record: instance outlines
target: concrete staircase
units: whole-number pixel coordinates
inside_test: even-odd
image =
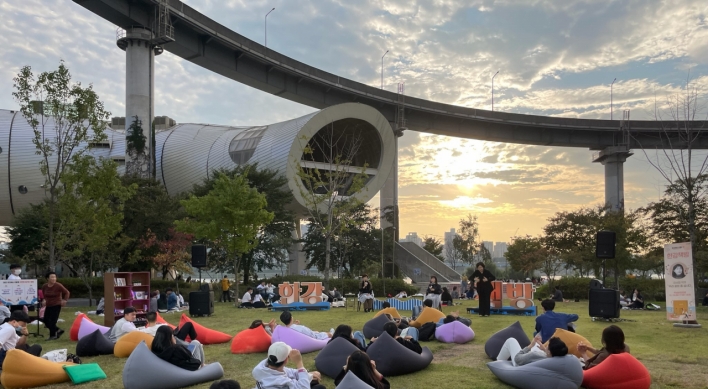
[[[461,275],[421,247],[412,242],[396,242],[396,264],[404,274],[411,278],[413,283],[423,283],[427,285],[431,276],[436,276],[440,284],[447,283],[459,283]]]

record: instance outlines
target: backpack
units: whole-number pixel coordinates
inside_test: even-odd
[[[419,330],[419,341],[427,341],[434,340],[435,338],[435,332],[437,327],[436,324],[432,322],[428,322],[428,323],[423,324]]]

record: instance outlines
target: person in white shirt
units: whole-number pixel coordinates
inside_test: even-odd
[[[252,306],[255,308],[266,308],[266,305],[261,295],[259,294],[255,294],[253,295]]]
[[[178,327],[173,330],[173,334],[177,343],[186,347],[191,351],[194,358],[199,359],[203,364],[205,360],[203,346],[197,339],[196,341],[197,335],[192,323],[188,322],[181,327]],[[147,325],[138,329],[138,331],[146,333],[154,337],[159,327],[166,325],[165,323],[157,323],[157,312],[148,312],[146,315]],[[189,336],[191,340],[190,342],[186,342],[186,337]]]
[[[240,307],[245,308],[253,308],[253,296],[252,298],[253,293],[253,289],[252,287],[248,287],[241,300],[241,304]]]
[[[269,348],[268,353],[268,357],[259,363],[252,371],[252,376],[256,380],[256,384],[259,389],[279,389],[283,388],[294,389],[326,389],[323,385],[319,384],[321,377],[320,373],[316,371],[309,373],[304,367],[302,357],[299,351],[292,348],[283,342],[275,342]],[[288,361],[292,361],[296,365],[296,369],[285,367],[285,365]]]
[[[119,338],[126,334],[138,330],[133,322],[134,322],[136,318],[136,312],[135,308],[131,307],[126,307],[124,310],[124,317],[118,320],[114,325],[110,331],[108,338],[115,344]]]
[[[1,299],[0,302],[0,323],[4,323],[6,319],[10,319],[11,313],[7,306],[5,306],[3,301]]]
[[[286,326],[309,337],[320,340],[325,340],[332,337],[333,329],[329,332],[322,332],[314,331],[305,326],[301,325],[299,321],[293,319],[292,314],[288,311],[284,311],[280,316],[281,322]]]
[[[37,356],[41,355],[42,349],[41,345],[28,345],[27,340],[29,333],[26,327],[30,320],[28,314],[21,310],[17,310],[12,312],[8,321],[0,326],[0,346],[2,347],[0,351],[0,366],[4,360],[7,351],[14,349],[22,350],[32,355]]]
[[[19,280],[21,279],[20,275],[22,271],[21,266],[18,264],[11,264],[10,267],[10,273],[7,278],[7,280]]]

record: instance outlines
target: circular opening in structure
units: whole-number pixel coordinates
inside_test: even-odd
[[[319,130],[309,141],[301,159],[301,165],[303,169],[302,181],[305,187],[317,194],[324,194],[336,191],[339,196],[350,196],[367,184],[378,172],[382,154],[382,140],[377,128],[365,120],[353,118],[347,118],[332,122]]]
[[[25,194],[28,193],[28,190],[26,186],[22,185],[21,184],[18,188],[18,190],[21,194]]]

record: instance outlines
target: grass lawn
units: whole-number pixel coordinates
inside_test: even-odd
[[[630,321],[618,323],[623,329],[633,354],[648,367],[653,379],[652,388],[708,388],[708,357],[705,352],[708,341],[708,309],[699,306],[698,319],[705,327],[698,329],[675,328],[665,319],[665,311],[621,311],[621,317]],[[484,352],[484,343],[490,335],[519,319],[530,338],[534,328],[534,318],[523,316],[493,316],[486,318],[472,317],[472,325],[477,337],[466,345],[453,345],[434,342],[422,342],[434,352],[434,361],[426,370],[410,375],[388,378],[393,388],[434,388],[443,383],[447,386],[483,388],[510,388],[494,377],[485,365],[489,360]],[[243,388],[254,388],[255,382],[251,376],[251,369],[264,358],[266,354],[234,355],[229,352],[230,343],[205,346],[207,362],[220,361],[225,370],[225,378],[236,379]],[[235,309],[228,303],[216,303],[214,316],[194,319],[207,327],[234,334],[250,325],[251,321],[258,318],[266,320],[278,317],[279,313],[253,309]],[[360,329],[374,314],[336,308],[330,311],[293,313],[294,317],[314,330],[326,331],[342,323],[350,324],[355,330]],[[601,332],[609,323],[589,320],[587,302],[557,304],[556,311],[561,312],[576,313],[580,315],[577,331],[599,348]],[[97,362],[108,375],[108,379],[91,383],[86,387],[97,388],[122,388],[122,370],[126,360],[108,356],[83,358],[83,362]],[[67,331],[59,341],[39,340],[45,351],[67,347],[71,353],[75,351],[75,343],[68,340],[69,328],[74,319],[76,310],[87,311],[87,308],[63,308],[61,316],[66,322],[59,325]],[[445,312],[459,310],[463,316],[470,317],[465,309],[478,303],[464,300],[461,305],[445,308]],[[315,370],[314,359],[317,353],[305,354],[305,366],[310,370]],[[174,324],[179,322],[180,314],[163,314],[164,318]],[[329,388],[334,388],[334,380],[323,376],[325,385]],[[71,387],[69,383],[50,387],[62,388]],[[210,384],[202,384],[197,388],[208,388]],[[42,332],[47,335],[48,331],[42,327]],[[159,380],[158,372],[154,378]]]

